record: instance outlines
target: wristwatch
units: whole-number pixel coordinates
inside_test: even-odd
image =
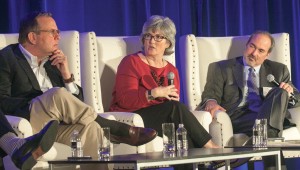
[[[156,99],[152,96],[151,91],[152,90],[148,90],[148,100],[153,100]]]
[[[65,84],[66,83],[70,83],[75,81],[74,76],[72,73],[71,76],[69,79],[65,79],[63,80]]]

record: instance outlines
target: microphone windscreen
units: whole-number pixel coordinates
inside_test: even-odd
[[[272,82],[276,79],[275,78],[272,74],[268,74],[270,75],[267,75],[267,78],[268,82]]]
[[[175,74],[173,72],[169,72],[167,76],[167,77],[169,80],[173,80],[175,78]]]

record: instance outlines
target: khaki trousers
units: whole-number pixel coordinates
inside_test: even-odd
[[[76,128],[80,133],[84,151],[84,155],[89,155],[97,159],[97,151],[99,140],[98,142],[99,137],[102,132],[100,127],[98,123],[94,121],[97,115],[93,108],[79,100],[64,88],[56,88],[58,87],[50,89],[40,96],[36,97],[32,101],[30,113],[30,122],[32,126],[34,134],[38,132],[51,120],[57,120],[61,122],[56,140],[57,142],[66,144],[70,146],[70,138],[72,133]]]

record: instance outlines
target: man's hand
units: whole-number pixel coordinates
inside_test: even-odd
[[[205,104],[204,110],[210,112],[213,118],[215,116],[215,112],[218,110],[225,111],[227,111],[222,107],[214,100],[208,100]]]
[[[63,79],[69,79],[71,76],[71,74],[69,70],[67,57],[64,54],[60,49],[58,49],[53,52],[53,53],[50,57],[51,64],[57,67],[60,72],[61,72]]]
[[[290,94],[294,92],[293,90],[294,90],[292,86],[287,83],[283,82],[281,82],[279,86],[281,88],[285,90]]]

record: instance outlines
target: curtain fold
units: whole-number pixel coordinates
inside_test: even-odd
[[[143,24],[150,15],[162,15],[167,16],[175,22],[177,29],[177,42],[182,34],[194,34],[197,36],[229,36],[248,35],[257,30],[267,30],[272,33],[285,32],[290,34],[292,72],[292,79],[297,88],[300,88],[300,67],[298,66],[300,61],[300,49],[299,45],[300,37],[300,4],[299,0],[108,0],[11,0],[2,0],[0,3],[1,7],[0,14],[0,31],[3,33],[13,33],[18,32],[19,20],[30,11],[39,10],[47,11],[52,13],[57,22],[59,29],[64,30],[77,30],[80,32],[95,31],[98,36],[121,36],[140,35]],[[178,45],[176,51],[177,62],[179,57]],[[180,70],[180,64],[178,61],[177,66]]]

